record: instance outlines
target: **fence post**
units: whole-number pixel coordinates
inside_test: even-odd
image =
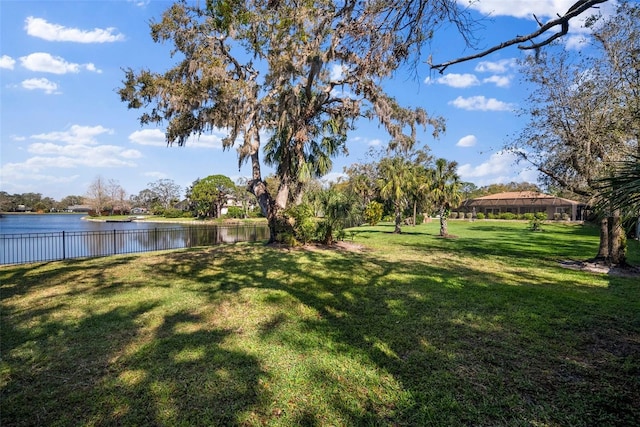
[[[62,259],[64,260],[66,259],[66,255],[65,238],[65,231],[62,231]]]
[[[154,246],[156,251],[158,250],[158,227],[154,228]]]
[[[117,254],[117,250],[116,235],[116,231],[114,228],[113,233],[113,253],[114,255]]]

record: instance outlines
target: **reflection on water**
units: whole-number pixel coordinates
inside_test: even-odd
[[[96,257],[120,254],[214,245],[224,243],[232,243],[244,241],[262,241],[268,239],[269,233],[267,225],[241,225],[219,226],[215,225],[195,226],[181,226],[161,227],[146,223],[157,227],[140,229],[118,229],[90,231],[70,231],[27,233],[0,234],[0,264],[14,264],[84,257]],[[132,223],[105,223],[110,226],[128,224]]]

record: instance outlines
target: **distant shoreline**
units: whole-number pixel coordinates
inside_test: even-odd
[[[210,220],[171,219],[150,217],[145,217],[143,218],[132,218],[131,222],[164,223],[162,224],[179,224],[202,225],[224,225],[257,224],[266,224],[266,219],[263,221],[258,221],[254,220],[250,221],[238,219]],[[110,222],[108,218],[103,217],[95,218],[89,216],[85,216],[80,219],[95,222]],[[122,218],[122,222],[128,222],[126,218]],[[117,221],[115,218],[113,222]]]

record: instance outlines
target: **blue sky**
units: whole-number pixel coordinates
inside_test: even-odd
[[[140,111],[129,111],[116,93],[124,77],[123,68],[165,71],[175,63],[169,55],[170,45],[155,44],[150,38],[148,23],[171,5],[170,1],[21,1],[1,0],[0,6],[0,190],[12,193],[36,192],[58,200],[68,195],[84,195],[89,185],[97,176],[118,181],[129,194],[136,194],[150,182],[164,178],[173,180],[185,190],[195,179],[222,173],[234,179],[250,175],[249,165],[238,168],[236,152],[221,150],[222,130],[188,142],[186,147],[166,147],[162,128],[141,127],[137,119]],[[527,91],[518,74],[514,63],[521,53],[517,48],[509,48],[478,60],[449,67],[442,76],[423,63],[415,70],[401,70],[385,86],[406,106],[422,106],[431,114],[446,118],[446,131],[437,141],[432,138],[430,129],[418,135],[420,143],[428,145],[435,156],[457,161],[461,178],[479,186],[514,181],[536,182],[535,172],[514,164],[513,157],[500,151],[501,147],[526,124],[526,117],[519,117],[517,111],[525,102]],[[476,34],[479,49],[536,30],[533,14],[544,21],[566,11],[575,0],[480,0],[472,5],[475,16],[490,15]],[[329,179],[341,173],[344,166],[364,160],[368,148],[385,145],[389,137],[373,122],[364,121],[348,136],[349,155],[336,158]],[[452,30],[447,28],[437,33],[425,56],[431,55],[435,63],[473,53]],[[578,49],[585,33],[574,23],[572,32],[563,40],[570,49]],[[613,5],[606,3],[605,12]],[[468,0],[458,0],[467,6]]]

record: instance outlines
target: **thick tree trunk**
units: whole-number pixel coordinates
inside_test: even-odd
[[[440,212],[440,236],[444,237],[448,235],[448,229],[446,209],[441,209]]]
[[[413,209],[413,221],[412,226],[414,226],[416,225],[417,215],[417,201],[414,200]]]
[[[624,241],[626,237],[624,231],[620,214],[620,210],[615,210],[612,217],[609,218],[609,263],[617,265],[624,265],[626,262],[625,247],[625,243]]]
[[[269,192],[266,184],[261,178],[261,172],[258,149],[260,145],[257,130],[254,130],[255,135],[253,140],[251,157],[252,169],[252,178],[247,184],[247,190],[256,197],[263,215],[267,218],[270,235],[269,240],[269,244],[277,241],[279,231],[278,222],[278,212],[275,201]]]
[[[598,260],[607,260],[609,253],[609,235],[608,218],[602,218],[600,222],[600,232],[599,237],[600,235],[599,247],[598,252],[595,259]]]
[[[625,241],[626,237],[623,228],[619,210],[613,211],[613,216],[601,219],[600,234],[600,242],[598,252],[595,260],[599,261],[603,261],[609,264],[616,265],[626,265],[626,248]]]
[[[395,215],[395,224],[394,233],[399,234],[401,233],[401,210],[397,207],[396,206]]]
[[[448,226],[446,217],[445,217],[441,215],[440,218],[440,236],[442,236],[444,237],[448,235]]]

